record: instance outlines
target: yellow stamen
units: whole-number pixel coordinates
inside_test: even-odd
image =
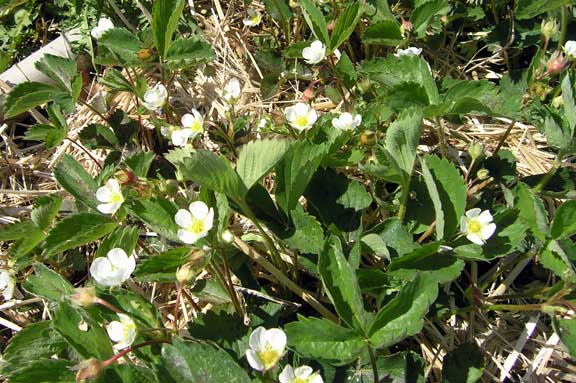
[[[195,220],[192,224],[190,228],[190,229],[193,233],[197,235],[202,233],[203,231],[204,233],[204,225],[203,221],[199,220]]]
[[[264,350],[259,353],[258,354],[258,358],[259,357],[266,370],[270,369],[272,367],[276,364],[280,356],[277,351],[273,350],[269,345],[267,345]]]
[[[308,120],[306,116],[300,116],[296,118],[295,124],[300,127],[306,127],[308,124]]]
[[[482,227],[480,223],[478,221],[474,220],[468,222],[468,232],[471,233],[478,233],[481,231]]]

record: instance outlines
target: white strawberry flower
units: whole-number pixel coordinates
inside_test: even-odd
[[[113,178],[109,178],[104,185],[97,190],[96,195],[97,200],[102,203],[97,206],[97,210],[105,214],[114,214],[120,207],[124,201],[121,188],[117,180]]]
[[[184,114],[181,119],[181,124],[185,129],[189,129],[191,132],[191,138],[203,132],[204,128],[203,129],[204,121],[202,116],[196,109],[192,109],[191,113]]]
[[[240,84],[238,79],[234,78],[233,78],[228,81],[224,88],[223,97],[228,103],[233,103],[239,99],[241,94],[241,89]]]
[[[153,88],[149,88],[145,93],[143,97],[142,103],[147,109],[152,111],[156,111],[160,110],[166,101],[168,95],[166,87],[162,83],[157,83]]]
[[[564,44],[564,52],[569,59],[574,60],[576,59],[576,41],[570,40]]]
[[[283,355],[285,351],[287,340],[286,334],[279,328],[266,329],[263,327],[257,327],[252,333],[249,340],[250,349],[246,350],[246,356],[249,363],[252,368],[259,371],[266,371],[275,366]]]
[[[96,282],[101,285],[111,287],[120,285],[128,279],[135,268],[135,258],[132,254],[130,258],[122,248],[114,248],[109,251],[106,257],[97,257],[92,263],[90,267],[90,273]]]
[[[118,312],[119,321],[113,321],[109,323],[106,328],[109,338],[116,344],[112,347],[117,351],[124,349],[131,346],[135,339],[136,335],[136,325],[134,321],[127,315]]]
[[[107,18],[100,18],[96,27],[91,30],[91,35],[96,39],[97,39],[101,38],[104,33],[109,30],[114,28],[114,25],[111,19]]]
[[[16,281],[12,272],[6,269],[0,269],[0,291],[2,294],[5,301],[12,299],[16,283]]]
[[[413,47],[409,47],[405,49],[398,49],[394,56],[400,58],[398,57],[405,56],[418,56],[421,54],[422,50],[421,48]]]
[[[176,213],[175,218],[176,223],[182,228],[177,231],[178,239],[187,244],[193,244],[200,239],[206,236],[213,225],[214,212],[213,208],[209,208],[203,201],[196,201],[191,203],[188,210],[181,209]]]
[[[316,122],[317,118],[317,114],[315,110],[308,105],[304,103],[299,102],[293,106],[289,107],[285,109],[285,116],[287,120],[294,129],[300,131],[308,129]]]
[[[320,62],[325,58],[326,52],[326,46],[320,41],[316,39],[310,46],[303,49],[302,54],[305,61],[309,64],[316,64]]]
[[[465,234],[468,240],[479,245],[483,245],[486,241],[489,238],[493,235],[496,229],[496,225],[492,222],[493,218],[488,210],[483,211],[479,208],[476,208],[466,211],[465,216],[461,216],[460,229],[463,234]]]
[[[279,376],[279,383],[323,383],[323,379],[318,372],[314,372],[312,368],[308,366],[304,365],[299,367],[295,369],[290,365],[286,365],[285,367]]]
[[[338,118],[333,118],[332,123],[333,127],[342,130],[352,130],[360,125],[362,120],[362,116],[358,114],[352,116],[352,114],[346,112],[341,114]]]
[[[254,9],[248,9],[247,11],[247,15],[248,17],[243,20],[243,24],[246,26],[251,27],[256,26],[260,24],[262,18],[261,13]]]

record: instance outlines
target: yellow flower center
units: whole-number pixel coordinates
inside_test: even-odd
[[[111,196],[111,200],[110,202],[114,203],[118,203],[123,202],[123,196],[121,194],[117,193],[113,193]]]
[[[259,24],[260,20],[260,15],[258,14],[256,14],[250,18],[251,22],[253,22],[255,24]]]
[[[195,132],[201,132],[203,131],[203,127],[201,123],[197,120],[196,119],[190,128],[190,129]]]
[[[190,229],[194,234],[198,235],[204,232],[204,222],[200,220],[194,220],[190,228]]]
[[[277,351],[271,348],[270,345],[267,345],[264,350],[257,354],[264,367],[267,370],[274,366],[277,362],[280,356]]]
[[[300,116],[296,118],[295,123],[298,126],[302,128],[306,128],[304,127],[308,126],[308,120],[306,116]]]
[[[293,380],[293,383],[308,383],[308,379],[295,378],[297,379]]]
[[[477,221],[476,220],[472,220],[468,222],[468,232],[471,233],[478,233],[480,232],[482,228],[481,224]]]

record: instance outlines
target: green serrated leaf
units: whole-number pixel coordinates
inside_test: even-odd
[[[95,196],[98,185],[90,176],[79,162],[71,156],[65,153],[54,169],[54,176],[61,187],[62,187],[79,201],[95,209],[99,203]]]
[[[346,208],[350,208],[359,211],[368,208],[371,204],[373,202],[372,197],[366,190],[362,184],[358,182],[354,181],[349,181],[346,191],[335,201]]]
[[[140,59],[138,57],[138,52],[144,47],[142,42],[138,37],[128,30],[123,28],[114,28],[106,31],[98,40],[98,44],[106,48],[113,53],[115,59],[126,66],[133,66],[140,63]],[[163,1],[159,3],[167,3]]]
[[[285,325],[285,331],[287,335],[289,345],[296,350],[297,353],[308,358],[332,361],[342,363],[349,362],[356,359],[366,346],[361,336],[352,330],[340,326],[328,320],[319,318],[311,317],[308,318],[298,315],[298,321],[292,322]]]
[[[117,227],[118,223],[103,215],[87,213],[79,213],[66,218],[58,222],[53,229],[49,232],[45,242],[45,253],[48,258],[61,252],[91,243],[111,232]]]
[[[523,183],[518,183],[516,190],[515,206],[519,211],[521,220],[530,228],[533,235],[537,238],[543,241],[549,233],[548,216],[543,203],[532,191],[530,188]]]
[[[24,140],[39,141],[43,141],[47,149],[51,149],[55,147],[61,143],[65,139],[67,135],[67,131],[62,128],[50,125],[44,124],[37,124],[28,129],[25,133]]]
[[[139,228],[135,226],[120,226],[101,242],[96,252],[95,257],[105,257],[109,251],[115,248],[121,248],[129,255],[133,253],[135,249],[139,236]]]
[[[324,241],[324,233],[321,224],[312,216],[306,213],[301,205],[297,204],[291,214],[294,226],[294,233],[289,237],[283,240],[291,247],[305,253],[319,254],[322,250]]]
[[[127,164],[132,170],[137,177],[147,177],[150,167],[156,156],[154,152],[139,152],[125,159],[126,166]]]
[[[256,183],[260,181],[283,157],[290,147],[290,143],[286,140],[270,139],[252,141],[242,147],[240,150],[236,167],[236,171],[244,183],[248,190]]]
[[[232,168],[230,162],[211,152],[203,150],[198,150],[191,154],[191,157],[182,158],[182,162],[176,162],[178,169],[182,174],[185,180],[193,181],[211,190],[224,194],[233,199],[243,199],[247,192],[247,189],[242,180]]]
[[[566,238],[570,237],[576,233],[576,200],[570,200],[563,203],[556,211],[552,225],[551,233],[551,237],[555,239]]]
[[[53,326],[75,351],[84,358],[95,358],[103,361],[113,356],[114,354],[107,332],[102,325],[90,317],[86,311],[81,308],[75,308],[65,301],[61,301],[54,313]]]
[[[328,32],[327,24],[321,10],[316,7],[312,1],[308,0],[301,0],[300,3],[303,13],[304,18],[315,36],[319,40],[328,47],[330,47],[330,40]]]
[[[330,42],[330,50],[336,50],[344,42],[348,39],[353,32],[363,13],[363,4],[360,2],[353,2],[350,6],[346,7],[342,13],[338,17],[335,23]]]
[[[82,144],[91,149],[116,149],[119,145],[119,141],[115,134],[113,130],[106,126],[99,124],[91,124],[82,129],[79,135]]]
[[[13,88],[4,101],[4,107],[5,117],[8,118],[14,117],[29,110],[53,100],[63,93],[61,90],[52,85],[35,82],[26,82],[17,85]]]
[[[175,216],[179,208],[170,200],[159,198],[153,198],[151,199],[134,201],[130,208],[133,214],[148,225],[160,235],[171,240],[178,240],[177,231],[179,228],[175,221]]]
[[[403,43],[403,38],[398,24],[393,20],[383,20],[374,24],[373,24],[366,28],[362,36],[362,40],[365,44],[389,46],[397,46]]]
[[[177,27],[178,22],[181,16],[185,4],[184,0],[165,0],[154,2],[152,14],[152,30],[153,32],[155,45],[161,57],[166,57],[172,42],[173,35]]]
[[[429,275],[418,275],[415,279],[404,286],[397,295],[378,312],[369,330],[370,342],[375,348],[388,347],[397,343],[407,337],[416,334],[422,329],[423,323],[423,318],[429,307],[437,297],[438,291],[437,282]]]
[[[437,239],[443,239],[449,237],[458,231],[460,220],[464,214],[467,198],[467,188],[458,170],[448,161],[435,156],[426,155],[424,158],[422,165],[423,176],[435,209],[436,215],[436,227]]]
[[[134,88],[131,82],[122,75],[122,72],[114,68],[108,68],[104,74],[104,76],[98,79],[98,82],[114,91],[120,91],[133,92]]]
[[[555,317],[553,321],[555,331],[558,335],[563,344],[565,345],[569,352],[572,357],[576,357],[576,319],[562,319]]]
[[[351,327],[361,331],[366,325],[367,314],[363,305],[363,301],[360,290],[354,270],[350,265],[344,256],[341,243],[337,237],[333,236],[327,240],[324,249],[320,254],[318,265],[318,269],[320,273],[323,285],[340,318]]]
[[[400,114],[397,120],[388,128],[385,140],[386,153],[388,161],[396,167],[400,172],[403,187],[407,189],[414,165],[416,157],[416,150],[419,142],[422,119],[422,115],[420,111],[416,109],[408,109]]]
[[[574,265],[570,260],[571,254],[574,254],[575,247],[569,240],[565,241],[559,240],[551,240],[546,245],[539,255],[538,259],[542,265],[564,280],[568,281],[572,281],[576,279],[576,271]]]
[[[61,57],[49,54],[45,54],[40,60],[35,63],[36,69],[43,73],[56,83],[59,88],[72,96],[75,92],[74,87],[74,83],[78,74],[76,60]]]
[[[74,293],[74,287],[65,279],[56,272],[37,262],[34,266],[35,273],[27,278],[23,285],[24,289],[32,294],[46,298],[57,302]]]
[[[0,226],[0,241],[9,241],[21,239],[27,237],[29,232],[36,227],[33,221],[29,220],[18,222],[10,224]]]
[[[209,44],[204,40],[196,36],[186,38],[180,38],[174,41],[168,50],[166,55],[167,67],[172,70],[179,69],[184,69],[194,65],[206,63],[214,59],[215,56],[210,44]]]
[[[9,365],[4,365],[0,371],[4,378],[9,378],[10,382],[17,383],[75,383],[75,373],[71,369],[75,363],[71,361],[63,359],[38,359],[30,361],[21,361],[17,367],[13,366],[11,371],[5,371],[12,367]]]
[[[325,155],[327,154],[328,148],[326,144],[314,144],[304,141],[294,143],[276,167],[277,186],[276,189],[276,199],[280,207],[286,212],[291,211],[295,206]]]
[[[410,21],[413,25],[413,34],[419,37],[424,37],[429,24],[433,17],[447,14],[451,8],[450,3],[446,0],[430,0],[432,1],[427,1],[421,6],[416,8],[412,13],[410,17]]]
[[[391,276],[398,277],[404,279],[413,279],[417,273],[425,273],[429,275],[440,284],[450,282],[458,277],[465,266],[465,262],[455,257],[448,252],[440,251],[441,242],[432,242],[416,249],[410,253],[399,258],[395,258],[390,264],[388,269]]]
[[[533,0],[519,0],[516,4],[516,8],[515,17],[521,20],[527,19],[531,19],[543,13],[556,9],[560,8],[567,2],[564,0],[549,0],[545,1]]]
[[[168,282],[175,281],[176,277],[175,273],[180,266],[190,261],[190,256],[192,252],[192,249],[187,247],[182,247],[180,248],[174,248],[153,257],[147,258],[140,262],[134,273],[136,280],[141,281],[157,281]]]
[[[29,361],[42,358],[48,358],[66,348],[67,346],[65,341],[51,326],[51,321],[40,321],[28,325],[10,339],[10,342],[4,351],[3,358],[9,364],[13,362],[20,364],[24,361]]]
[[[251,381],[244,369],[237,365],[231,357],[224,351],[203,343],[187,342],[179,338],[175,338],[172,344],[164,344],[162,347],[162,357],[160,369],[171,382],[194,382],[217,383],[223,382],[236,383],[250,383]]]

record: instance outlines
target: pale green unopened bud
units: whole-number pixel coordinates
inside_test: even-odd
[[[557,108],[557,109],[563,106],[564,105],[563,96],[561,95],[553,98],[551,103],[553,107]]]
[[[558,26],[555,20],[551,19],[552,20],[542,20],[541,27],[541,32],[543,36],[547,39],[549,39],[556,35],[558,32]]]
[[[225,230],[222,234],[222,238],[224,242],[230,243],[234,240],[234,236],[229,230]]]
[[[477,178],[480,180],[484,180],[488,178],[489,178],[490,174],[489,170],[483,168],[479,170],[478,170],[477,174]]]
[[[185,264],[178,269],[176,273],[176,277],[179,283],[186,283],[190,281],[194,278],[195,274],[190,265],[191,264]]]
[[[469,146],[468,151],[469,154],[473,160],[475,160],[482,156],[484,151],[484,146],[481,144],[476,142],[472,142]]]
[[[71,302],[80,306],[86,307],[91,305],[95,303],[96,295],[96,289],[93,287],[83,287],[81,288],[76,288],[75,293],[70,296],[69,298]]]

